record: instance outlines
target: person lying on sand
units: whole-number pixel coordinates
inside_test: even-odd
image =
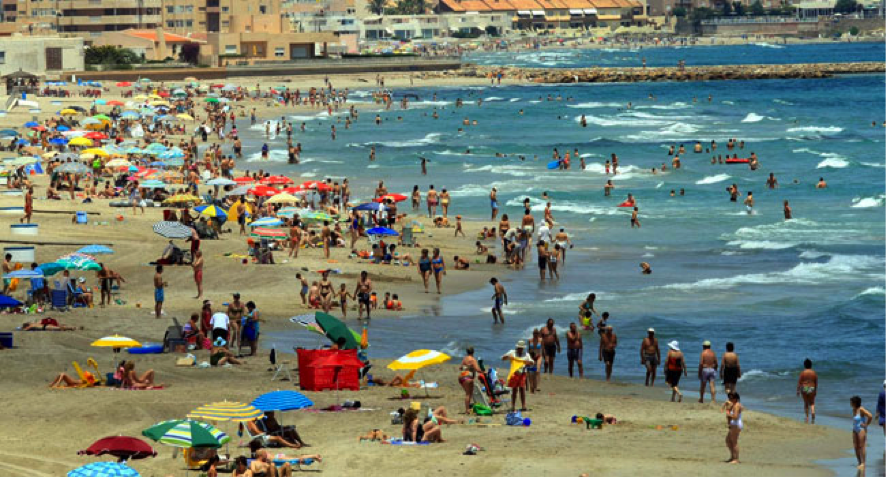
[[[373,430],[364,435],[358,436],[358,442],[361,442],[365,440],[372,441],[387,441],[391,437],[379,429],[373,429]]]
[[[51,317],[46,317],[37,322],[26,322],[21,325],[20,330],[23,331],[68,331],[83,330],[84,327],[77,327],[63,324]]]
[[[410,383],[416,372],[416,370],[411,370],[404,378],[398,374],[392,379],[390,381],[386,381],[385,379],[373,376],[372,382],[377,386],[400,387],[409,387],[420,388],[420,383]]]

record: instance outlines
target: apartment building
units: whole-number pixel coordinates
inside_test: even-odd
[[[541,30],[580,29],[603,27],[632,26],[643,26],[646,22],[645,5],[636,0],[440,0],[436,11],[445,14],[453,14],[464,18],[492,13],[496,13],[506,16],[515,29],[528,30]]]
[[[18,24],[30,24],[35,29],[42,29],[54,30],[64,36],[81,36],[88,42],[105,32],[119,31],[131,29],[152,29],[161,25],[162,0],[21,0],[17,4],[16,16],[5,15],[5,21],[13,21]],[[6,13],[8,3],[4,3],[3,8]]]

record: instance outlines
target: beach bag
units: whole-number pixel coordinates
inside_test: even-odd
[[[493,413],[492,409],[488,406],[479,403],[475,403],[472,409],[475,415],[480,416],[491,416]]]
[[[505,417],[506,425],[511,426],[523,426],[523,418],[520,412],[516,411],[517,412],[508,412]]]

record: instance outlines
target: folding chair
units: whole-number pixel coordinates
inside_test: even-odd
[[[55,289],[50,291],[50,301],[52,310],[61,311],[67,311],[68,307],[68,300],[67,291],[63,289]]]
[[[285,379],[292,382],[290,371],[291,360],[279,360],[277,357],[277,353],[275,347],[273,347],[269,357],[270,362],[272,366],[271,370],[273,370],[274,374],[271,379],[271,381],[276,380],[279,375],[281,380]],[[281,376],[285,374],[285,377]]]

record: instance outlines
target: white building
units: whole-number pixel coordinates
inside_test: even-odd
[[[21,70],[38,75],[53,74],[70,71],[83,71],[85,67],[85,58],[84,39],[77,37],[25,36],[15,34],[9,37],[0,37],[0,76]]]

